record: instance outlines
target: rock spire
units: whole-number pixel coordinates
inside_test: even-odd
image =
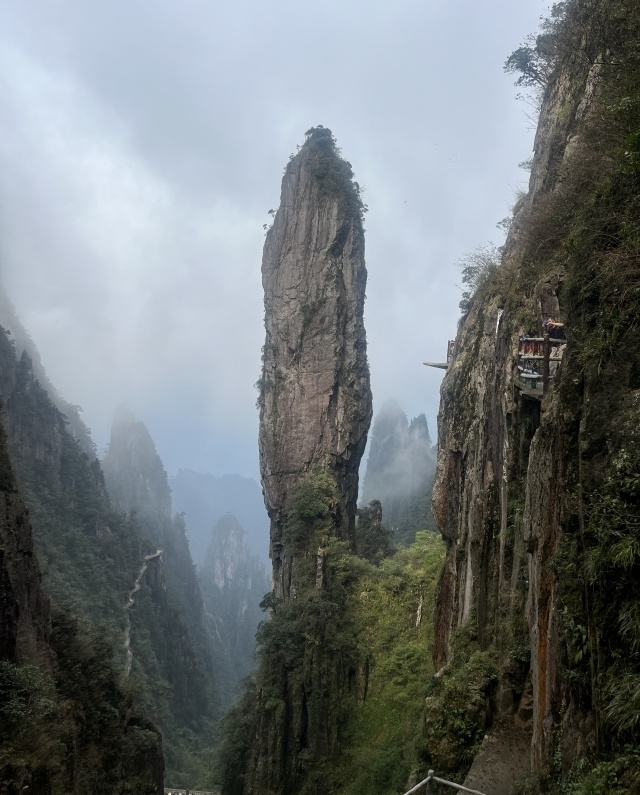
[[[270,554],[272,558],[275,596],[287,598],[295,584],[295,554],[283,539],[289,502],[296,487],[315,471],[322,470],[336,481],[332,520],[337,537],[353,542],[359,467],[371,419],[371,397],[363,315],[366,281],[362,216],[364,208],[349,164],[341,158],[330,130],[319,126],[308,131],[306,141],[287,166],[282,184],[281,202],[265,242],[262,267],[266,335],[260,391],[260,463],[265,502],[271,521]]]

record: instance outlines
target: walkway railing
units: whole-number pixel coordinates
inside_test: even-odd
[[[433,770],[429,770],[426,778],[404,794],[407,795],[413,795],[423,790],[428,795],[431,791],[431,782],[436,782],[456,789],[460,791],[474,795],[485,795],[477,790],[470,789],[458,784],[436,777]]]

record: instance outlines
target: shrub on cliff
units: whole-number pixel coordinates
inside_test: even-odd
[[[461,271],[463,287],[462,297],[459,305],[464,315],[468,313],[475,298],[480,297],[493,281],[497,275],[501,259],[501,251],[493,244],[489,243],[477,248],[472,252],[464,256],[456,265]]]
[[[515,83],[516,86],[546,88],[552,72],[557,63],[561,42],[559,34],[560,26],[566,11],[567,2],[556,2],[551,8],[549,16],[542,20],[540,33],[529,35],[521,46],[514,51],[507,59],[503,69],[508,73],[520,74]]]
[[[306,131],[306,145],[313,145],[313,174],[320,184],[321,193],[330,196],[348,196],[348,207],[356,213],[362,221],[368,209],[362,198],[362,190],[360,185],[355,181],[351,163],[343,159],[331,130],[320,125]]]

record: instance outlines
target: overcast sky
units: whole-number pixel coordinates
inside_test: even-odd
[[[393,395],[410,417],[425,412],[434,438],[442,372],[422,366],[424,359],[442,359],[459,317],[460,274],[454,263],[481,244],[504,241],[495,224],[505,217],[529,175],[517,165],[530,157],[533,134],[528,108],[501,67],[507,57],[536,26],[547,5],[539,0],[327,0],[323,2],[175,0],[0,0],[0,263],[5,286],[38,347],[50,377],[66,399],[81,405],[99,447],[106,445],[113,408],[125,400],[149,428],[170,474],[185,466],[207,472],[258,476],[256,390],[264,332],[260,267],[267,211],[278,206],[282,169],[310,126],[330,126],[365,192],[368,283],[365,315],[375,408]]]

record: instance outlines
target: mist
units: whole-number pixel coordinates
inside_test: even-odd
[[[231,472],[258,478],[256,390],[264,332],[260,264],[267,210],[277,207],[282,169],[310,126],[330,126],[365,191],[368,280],[366,322],[375,406],[395,395],[411,417],[423,413],[434,430],[441,373],[422,367],[423,360],[442,358],[459,316],[460,280],[455,262],[479,244],[503,242],[497,227],[529,176],[516,165],[530,156],[532,137],[526,104],[516,101],[512,78],[501,71],[506,58],[535,27],[545,6],[537,0],[474,2],[468,0],[326,3],[321,10],[289,2],[217,4],[198,0],[100,4],[7,0],[0,6],[0,111],[5,122],[0,147],[0,265],[6,290],[35,343],[52,383],[67,400],[81,407],[100,451],[107,444],[113,408],[125,401],[148,427],[170,474],[184,468],[220,475]]]
[[[383,405],[374,419],[360,502],[363,507],[377,499],[382,505],[382,520],[397,541],[411,542],[418,530],[433,529],[430,503],[436,463],[436,449],[432,442],[427,419],[423,413],[409,421],[396,399],[389,399]]]

